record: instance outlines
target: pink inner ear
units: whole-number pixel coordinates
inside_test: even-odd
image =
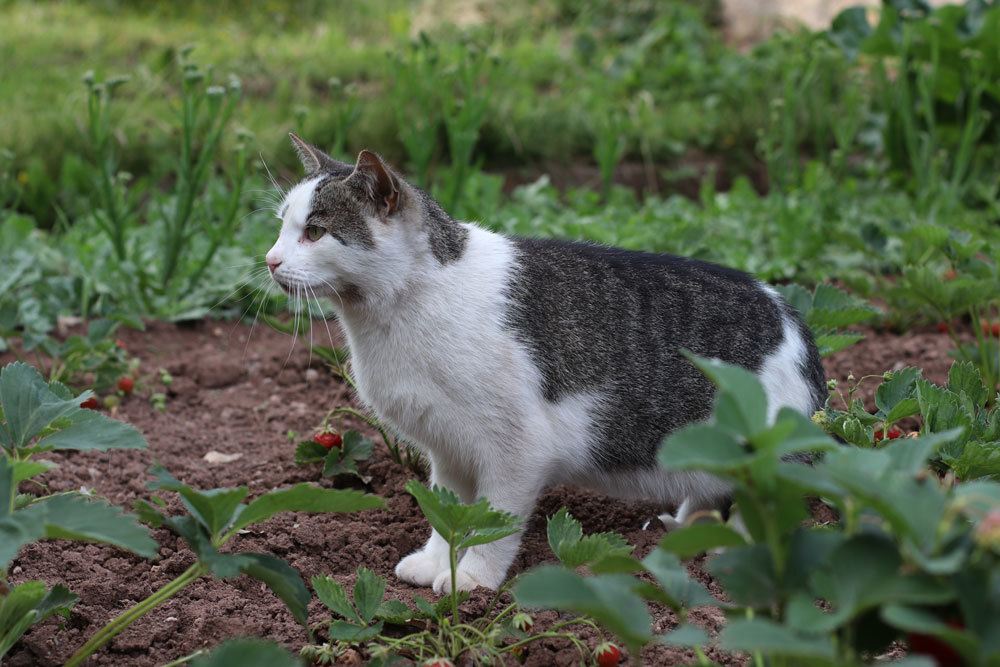
[[[390,214],[396,210],[399,200],[399,192],[392,175],[379,157],[370,151],[364,150],[359,154],[358,163],[358,168],[368,172],[374,181],[374,197],[377,203],[380,199],[385,206],[385,213]]]

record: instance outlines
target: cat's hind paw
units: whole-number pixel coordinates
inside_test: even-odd
[[[479,581],[469,572],[460,565],[456,574],[456,589],[459,591],[471,591],[477,587],[484,586],[488,588],[492,588]],[[450,568],[447,568],[437,576],[433,583],[433,589],[436,594],[450,594],[451,590],[451,575]]]
[[[420,586],[427,587],[433,584],[442,572],[448,576],[449,568],[447,553],[441,556],[433,553],[429,553],[425,550],[419,550],[400,560],[395,569],[395,574],[400,580]]]

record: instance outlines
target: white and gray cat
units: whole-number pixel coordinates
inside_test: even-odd
[[[714,388],[680,353],[682,349],[744,366],[757,374],[767,392],[771,416],[785,405],[809,415],[824,401],[824,373],[809,330],[774,290],[744,273],[691,259],[571,242],[505,236],[452,218],[425,193],[406,182],[375,154],[363,150],[354,166],[337,161],[292,134],[308,176],[289,191],[279,211],[283,228],[266,258],[274,279],[287,290],[304,289],[332,298],[349,347],[360,400],[424,452],[430,464],[430,483],[450,488],[466,503],[484,496],[493,506],[527,519],[545,487],[556,484],[578,484],[617,496],[654,500],[677,510],[668,523],[682,522],[693,512],[728,505],[727,484],[705,473],[666,473],[654,457],[665,435],[685,424],[708,416]],[[467,550],[458,564],[458,588],[500,587],[520,546],[518,535]],[[424,547],[400,560],[395,572],[400,579],[441,592],[451,583],[446,543],[433,531]]]

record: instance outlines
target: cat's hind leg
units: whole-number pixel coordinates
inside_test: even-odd
[[[442,572],[446,574],[450,571],[449,556],[449,548],[447,543],[432,527],[430,537],[423,547],[400,560],[395,569],[396,576],[402,580],[419,586],[430,587]],[[470,503],[474,501],[475,483],[471,476],[454,465],[449,465],[449,461],[443,457],[428,456],[431,468],[429,484],[448,488],[457,494],[463,503]]]

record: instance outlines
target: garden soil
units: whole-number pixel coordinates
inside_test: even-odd
[[[153,322],[145,332],[121,331],[126,350],[143,361],[136,395],[125,400],[115,416],[139,427],[150,443],[147,451],[55,453],[48,456],[60,466],[44,477],[50,493],[85,488],[124,508],[149,495],[147,469],[158,462],[186,483],[202,488],[248,485],[252,497],[272,489],[306,481],[330,485],[316,466],[296,466],[289,431],[309,435],[328,409],[351,401],[348,391],[303,344],[267,328],[208,320],[184,326]],[[358,566],[370,567],[389,580],[388,595],[407,599],[430,592],[398,582],[392,573],[396,561],[421,545],[429,530],[414,501],[402,488],[412,474],[395,463],[373,432],[377,445],[373,457],[359,466],[369,482],[353,484],[386,498],[387,509],[342,515],[284,514],[235,537],[226,548],[273,553],[285,559],[307,579],[323,573],[349,585]],[[168,531],[158,528],[159,557],[151,562],[112,547],[51,540],[25,547],[11,566],[14,583],[35,579],[64,584],[81,597],[68,619],[53,618],[32,629],[8,658],[12,667],[60,665],[102,625],[184,571],[194,561],[191,552]],[[272,639],[296,652],[307,640],[307,634],[270,590],[252,578],[242,577],[227,581],[201,579],[133,625],[90,660],[89,665],[159,665],[240,635]],[[662,535],[655,506],[614,501],[589,492],[561,487],[548,490],[530,521],[512,575],[553,558],[545,539],[545,518],[566,505],[587,531],[620,531],[645,556]],[[826,361],[829,374],[843,382],[850,372],[857,377],[905,365],[920,365],[932,380],[943,381],[949,365],[947,336],[920,332],[903,337],[871,331],[864,342]],[[578,665],[579,657],[566,641],[544,640],[527,648],[525,665]],[[696,658],[691,652],[658,645],[644,650],[642,662],[649,665],[688,664]],[[174,375],[165,412],[156,411],[145,397],[152,389],[160,367]],[[691,620],[715,636],[725,620],[720,610],[705,606],[691,613]],[[662,633],[675,626],[675,617],[665,608],[654,606],[654,632]],[[479,589],[462,607],[469,615],[485,608],[493,596]],[[718,595],[719,587],[703,572],[704,556],[690,564],[691,573]],[[708,657],[723,664],[745,664],[745,658],[709,649]],[[310,606],[311,623],[328,617],[316,599]],[[553,611],[536,616],[536,627],[543,628],[558,617]],[[585,627],[580,634],[592,647],[604,639]],[[215,464],[205,459],[210,452],[232,455]],[[862,389],[870,399],[875,382]]]

